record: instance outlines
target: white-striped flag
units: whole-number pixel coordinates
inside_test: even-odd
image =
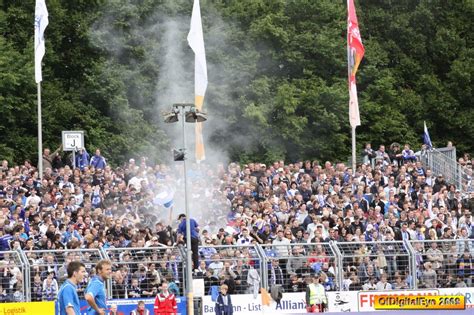
[[[203,106],[205,93],[208,85],[207,71],[207,67],[205,51],[201,18],[200,5],[199,0],[194,0],[190,29],[187,38],[189,45],[195,53],[195,105],[198,110],[201,111]],[[198,122],[196,124],[196,159],[198,162],[205,159],[205,155],[202,131],[202,123]]]
[[[35,79],[36,83],[42,82],[42,67],[41,63],[45,53],[45,48],[44,33],[47,26],[49,24],[47,7],[46,6],[45,0],[36,0],[35,11],[35,24],[34,39],[35,61]]]

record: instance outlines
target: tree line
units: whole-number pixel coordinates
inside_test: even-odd
[[[320,0],[200,0],[208,63],[215,66],[209,68],[209,83],[205,106],[207,112],[216,114],[222,122],[206,130],[211,144],[224,150],[232,160],[269,162],[278,159],[326,159],[347,161],[351,151],[348,109],[346,42],[346,1]],[[131,156],[146,155],[161,162],[171,143],[161,124],[156,105],[161,96],[157,83],[164,67],[156,56],[166,54],[163,33],[148,31],[165,16],[187,21],[191,16],[192,1],[114,0],[51,0],[47,2],[50,20],[46,33],[46,54],[43,60],[43,146],[58,147],[62,130],[85,130],[88,151],[99,147],[112,163],[119,163]],[[358,148],[368,141],[374,144],[409,143],[416,149],[422,144],[423,120],[427,123],[434,146],[443,146],[449,140],[462,152],[474,152],[473,74],[474,70],[473,23],[474,3],[468,0],[365,0],[356,2],[361,33],[366,52],[358,73],[359,100],[362,126],[357,128]],[[19,163],[26,159],[37,161],[36,86],[34,81],[33,36],[34,0],[5,0],[0,3],[0,157]],[[189,49],[184,51],[187,65],[192,67],[193,55]],[[185,37],[175,39],[185,44]]]

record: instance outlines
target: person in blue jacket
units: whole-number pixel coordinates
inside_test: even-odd
[[[83,171],[85,167],[89,165],[89,155],[85,148],[80,148],[77,153],[75,159],[75,167],[81,169],[79,170]]]
[[[90,166],[92,166],[96,169],[105,169],[106,164],[106,160],[105,159],[101,154],[101,153],[100,149],[96,149],[95,154],[91,159],[90,162]]]
[[[218,315],[233,315],[233,308],[232,304],[231,297],[228,293],[227,295],[228,290],[228,286],[224,284],[220,286],[220,293],[217,299],[215,306],[215,314]]]

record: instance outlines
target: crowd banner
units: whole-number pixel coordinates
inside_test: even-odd
[[[55,302],[51,301],[52,302],[32,302],[10,303],[1,303],[1,310],[0,314],[10,315],[21,314],[54,314],[55,310]]]
[[[130,299],[113,299],[107,301],[107,310],[106,315],[110,310],[111,305],[117,305],[117,310],[119,315],[129,315],[132,311],[136,309],[139,301],[144,301],[146,309],[151,313],[149,314],[154,314],[154,303],[155,299],[146,298]],[[178,308],[177,311],[177,315],[186,315],[186,297],[177,297],[177,304]],[[81,300],[80,311],[81,309],[81,315],[87,315],[87,311],[88,305],[85,300]],[[43,313],[46,314],[53,314],[51,313]],[[44,314],[42,313],[36,313],[39,314]]]
[[[442,288],[438,289],[441,296],[442,295],[461,295],[465,296],[465,305],[466,309],[474,309],[474,287],[466,287],[464,288]]]

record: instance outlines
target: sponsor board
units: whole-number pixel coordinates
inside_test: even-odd
[[[357,292],[358,311],[376,311],[374,304],[376,296],[385,295],[389,295],[392,297],[401,297],[418,295],[421,296],[428,296],[439,295],[439,289],[428,289],[426,290],[409,290],[399,291],[395,290],[387,291],[363,291]]]
[[[465,305],[466,309],[473,309],[474,307],[474,287],[469,287],[471,288],[465,287],[467,288],[442,288],[438,289],[440,294],[445,295],[463,295],[465,298]]]
[[[259,293],[255,298],[253,294],[233,295],[231,297],[234,313],[234,315],[255,314],[297,314],[306,313],[305,292],[301,292],[299,293],[284,293],[280,304],[278,304],[272,300],[269,306],[263,306],[261,296]],[[203,296],[203,314],[206,315],[215,314],[215,302],[211,300],[211,296]]]
[[[358,311],[359,306],[357,301],[358,301],[357,291],[339,291],[335,292],[327,292],[328,302],[328,312],[353,312]]]
[[[145,298],[141,298],[135,299],[129,298],[131,299],[115,299],[107,300],[107,306],[106,315],[110,310],[111,305],[116,304],[117,306],[117,310],[119,315],[129,315],[132,311],[136,309],[138,301],[145,301],[145,308],[151,313],[149,314],[154,314],[154,303],[155,299]],[[176,297],[178,309],[177,312],[178,315],[182,314],[186,314],[186,297]],[[80,300],[80,315],[87,315],[87,311],[88,305],[85,300]],[[34,314],[55,314],[54,313],[31,313]],[[56,310],[56,314],[58,314],[58,310]]]
[[[55,308],[55,302],[23,302],[19,303],[1,303],[0,314],[10,315],[31,314],[54,314]]]
[[[390,295],[377,295],[375,301],[375,309],[380,310],[465,310],[465,295],[460,295],[456,296],[450,295],[418,296],[420,295],[412,296],[399,296],[393,297]]]

